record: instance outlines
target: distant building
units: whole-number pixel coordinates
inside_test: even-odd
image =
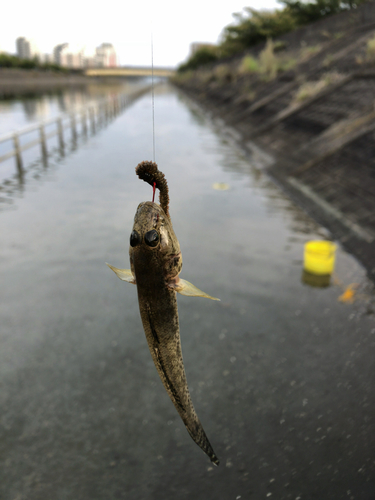
[[[39,57],[39,62],[45,64],[47,63],[50,64],[54,63],[54,59],[53,54],[43,53],[45,54],[39,54],[38,59]]]
[[[62,44],[56,45],[53,50],[53,59],[55,64],[60,65],[61,65],[61,53],[64,48],[68,46],[68,43],[64,43]]]
[[[18,58],[19,57],[23,59],[32,59],[37,56],[38,56],[38,52],[35,43],[31,40],[24,37],[20,37],[16,39],[16,46]]]
[[[95,54],[93,48],[74,45],[68,43],[64,43],[55,46],[53,52],[53,58],[55,63],[64,67],[72,68],[103,67],[117,67],[117,56],[112,44],[108,43],[104,43],[95,49]]]
[[[92,56],[85,56],[83,60],[83,64],[85,68],[92,68],[96,67],[96,59],[94,55],[90,55]]]
[[[216,48],[216,45],[211,43],[199,42],[195,42],[190,44],[190,52],[189,57],[191,57],[199,50],[203,48],[214,49]]]
[[[95,61],[95,66],[100,67],[117,67],[117,56],[114,48],[112,44],[108,43],[103,43],[98,47],[96,48]]]
[[[59,64],[64,67],[71,68],[82,68],[84,65],[84,52],[82,48],[78,47],[74,47],[69,44],[62,44],[64,45],[59,52],[59,58],[60,62]]]

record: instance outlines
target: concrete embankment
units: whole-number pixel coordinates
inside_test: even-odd
[[[258,46],[249,52],[188,74],[181,74],[174,82],[193,98],[209,110],[214,117],[219,117],[234,133],[237,140],[259,166],[267,171],[289,194],[332,232],[332,236],[352,252],[366,267],[371,278],[375,279],[375,26],[375,2],[370,2],[355,11],[333,16],[281,37],[272,44]]]

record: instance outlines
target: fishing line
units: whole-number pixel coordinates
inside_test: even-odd
[[[153,33],[151,30],[151,59],[152,79],[152,119],[153,139],[153,160],[155,163],[155,132],[154,103],[154,73],[153,52]]]

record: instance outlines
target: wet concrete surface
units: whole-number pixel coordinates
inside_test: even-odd
[[[64,159],[50,164],[42,178],[26,183],[24,190],[0,211],[1,256],[0,347],[0,498],[5,500],[54,499],[274,499],[371,499],[375,498],[374,451],[374,364],[375,326],[372,289],[364,270],[351,255],[338,247],[335,276],[327,288],[310,287],[301,281],[303,244],[310,239],[327,238],[327,231],[307,216],[223,137],[196,107],[170,87],[160,88],[156,96],[156,160],[169,181],[171,218],[182,249],[184,264],[181,276],[212,295],[222,298],[220,303],[185,297],[178,297],[183,355],[194,406],[221,464],[216,469],[192,441],[159,380],[149,352],[140,321],[135,286],[119,281],[104,263],[128,268],[128,242],[136,206],[151,197],[151,188],[136,178],[134,168],[140,161],[152,158],[151,99],[145,95],[108,127]],[[358,283],[355,303],[343,303],[337,300],[350,283]],[[218,191],[212,189],[214,182],[228,183],[230,190]]]

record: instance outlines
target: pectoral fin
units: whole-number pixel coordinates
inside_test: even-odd
[[[189,282],[180,278],[178,282],[173,286],[174,290],[182,295],[194,297],[202,297],[214,300],[216,300],[220,301],[220,299],[211,296],[202,291]]]
[[[130,282],[128,283],[136,284],[136,282],[134,277],[130,269],[119,269],[110,265],[111,264],[106,263],[109,268],[123,281]]]

